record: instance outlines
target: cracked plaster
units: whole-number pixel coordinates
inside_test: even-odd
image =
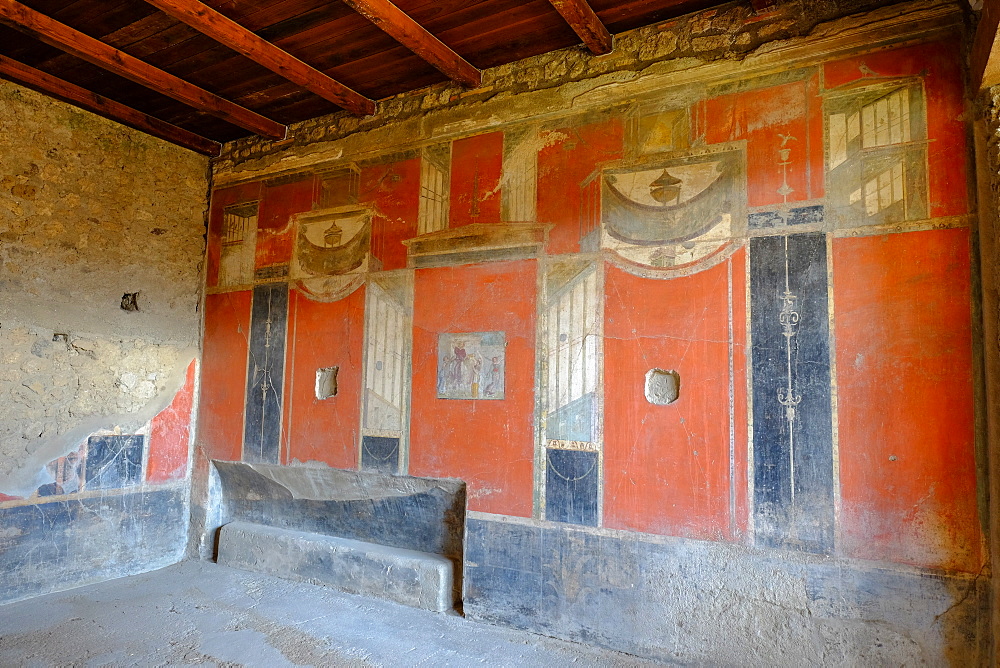
[[[200,317],[198,313],[207,186],[207,159],[10,83],[0,82],[0,152],[5,157],[0,169],[0,404],[7,406],[0,419],[0,492],[25,496],[47,480],[44,464],[75,449],[81,440],[97,430],[135,432],[166,406],[182,383],[187,365],[197,354]],[[139,312],[121,310],[122,294],[139,292]]]

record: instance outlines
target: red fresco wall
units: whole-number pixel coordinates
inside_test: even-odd
[[[406,248],[401,242],[416,236],[419,205],[421,161],[419,157],[399,162],[369,166],[361,170],[359,200],[373,205],[375,213],[372,223],[372,254],[380,260],[383,271],[405,268],[407,261]]]
[[[928,156],[928,181],[930,212],[931,217],[965,214],[968,209],[968,163],[969,157],[961,59],[955,56],[963,50],[957,41],[943,41],[870,54],[824,64],[824,80],[827,88],[833,88],[861,80],[866,77],[888,77],[921,76],[924,83],[927,106]]]
[[[981,564],[979,519],[977,511],[973,419],[972,339],[970,324],[970,243],[968,229],[953,229],[835,240],[834,254],[840,470],[844,551],[850,556],[977,572]]]
[[[840,503],[833,551],[850,557],[976,572],[983,558],[977,506],[973,416],[972,295],[968,229],[946,229],[833,239],[832,310],[836,431],[822,436],[836,439],[836,471],[827,470]],[[729,259],[686,276],[646,267],[655,278],[642,278],[617,267],[636,263],[605,250],[604,317],[603,516],[606,527],[699,539],[753,542],[748,384],[748,250],[740,247]],[[537,261],[523,260],[415,269],[409,474],[460,478],[469,484],[469,510],[526,517],[533,514],[536,408]],[[749,208],[769,211],[787,203],[825,204],[823,87],[827,90],[869,77],[923,76],[927,101],[930,212],[935,217],[968,212],[966,129],[961,79],[953,42],[897,49],[817,66],[800,81],[703,100],[688,107],[694,141],[746,143]],[[285,381],[284,460],[316,460],[341,468],[357,467],[365,290],[361,289],[336,303],[320,303],[292,290]],[[624,110],[613,110],[542,132],[537,161],[537,222],[551,225],[546,254],[579,253],[582,220],[587,214],[580,185],[602,165],[630,155]],[[200,439],[217,459],[239,458],[251,294],[238,292],[207,297]],[[420,194],[420,157],[362,167],[359,200],[375,208],[372,250],[386,271],[406,268],[405,240],[415,236]],[[505,400],[437,399],[438,334],[497,331],[507,333]],[[451,153],[450,227],[500,220],[503,132],[490,132],[453,141]],[[272,232],[259,237],[258,264],[288,261],[291,239],[283,236],[290,214],[312,206],[312,182],[276,186],[253,184],[220,190],[213,197],[209,250],[209,286],[216,281],[222,205],[263,197],[259,224]],[[651,406],[643,396],[643,376],[654,366],[680,371],[681,398],[671,406]],[[338,364],[340,396],[319,402],[314,396],[315,370]],[[788,148],[787,195],[779,191],[787,178],[778,151]]]
[[[252,297],[252,291],[242,291],[208,295],[205,302],[205,333],[203,347],[198,437],[209,458],[224,460],[240,460],[242,452],[244,404],[245,397],[248,344]]]
[[[599,164],[621,158],[623,147],[623,123],[620,117],[612,116],[602,121],[559,129],[543,134],[544,144],[537,157],[537,218],[539,222],[555,225],[549,232],[547,252],[555,254],[580,252],[582,199],[580,190],[582,182],[593,173]]]
[[[261,267],[290,262],[292,251],[294,226],[290,224],[290,219],[293,214],[309,211],[312,207],[315,188],[314,179],[310,177],[303,180],[285,184],[264,187],[262,200],[258,212],[258,228],[255,267]]]
[[[787,202],[796,202],[821,197],[824,193],[824,157],[822,101],[818,96],[817,77],[804,81],[713,98],[697,105],[697,114],[704,126],[705,140],[710,143],[747,140],[748,205],[761,206],[780,204],[786,201],[780,190],[785,183],[787,168],[787,185],[792,189],[787,196]],[[787,166],[782,166],[779,151],[782,147],[790,150]]]
[[[421,476],[459,477],[468,483],[468,508],[472,510],[527,517],[532,515],[532,494],[535,333],[537,266],[533,260],[417,270],[415,279],[411,441],[410,446],[410,474]],[[506,340],[505,400],[461,400],[437,399],[438,333],[484,331],[505,331]]]
[[[503,159],[503,132],[495,132],[474,136],[454,141],[452,145],[450,192],[450,227],[457,227],[472,223],[490,223],[499,222],[501,218],[501,202],[500,183]]]
[[[662,280],[639,278],[608,264],[605,282],[605,523],[608,527],[715,540],[730,538],[728,290],[728,263],[689,276]],[[644,376],[650,368],[675,369],[680,375],[680,394],[677,402],[664,406],[651,405],[644,397]]]
[[[286,370],[285,403],[284,414],[286,422],[283,432],[285,464],[291,461],[320,461],[337,468],[356,468],[362,385],[362,367],[365,290],[363,285],[352,294],[336,302],[327,303],[310,300],[297,290],[290,290]],[[318,400],[315,395],[316,369],[338,365],[338,394],[330,399]]]
[[[151,423],[149,442],[149,452],[146,473],[147,481],[154,483],[185,478],[187,467],[191,422],[197,365],[195,360],[188,365],[185,377],[185,383],[177,393],[169,406],[154,417]]]

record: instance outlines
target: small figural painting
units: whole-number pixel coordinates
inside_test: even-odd
[[[505,332],[479,332],[475,333],[443,333],[439,335],[437,397],[444,399],[483,399],[504,400]]]

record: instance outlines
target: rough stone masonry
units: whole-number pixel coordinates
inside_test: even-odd
[[[0,198],[0,407],[0,485],[0,493],[26,495],[45,480],[44,464],[72,450],[81,438],[96,430],[135,430],[168,404],[183,380],[183,371],[195,356],[199,334],[199,303],[207,181],[207,159],[17,86],[0,81]],[[124,294],[136,294],[136,311],[121,308]]]

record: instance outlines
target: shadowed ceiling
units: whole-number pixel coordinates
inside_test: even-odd
[[[76,31],[282,125],[338,111],[340,107],[157,8],[164,3],[151,0],[0,0],[0,39],[0,75],[73,102],[73,96],[51,88],[51,76],[67,83],[76,96],[81,89],[134,110],[154,124],[165,122],[218,143],[246,136],[252,131],[110,71],[56,46],[35,27],[18,24],[20,16],[41,16],[68,27],[71,42]],[[165,0],[169,4],[200,11],[203,4],[302,62],[373,101],[447,80],[448,76],[402,43],[360,13],[371,3],[375,10],[390,4],[384,0],[213,0],[200,3],[190,0]],[[451,52],[480,70],[581,43],[580,26],[571,27],[575,10],[590,11],[582,0],[397,0],[394,5]],[[601,25],[613,34],[720,4],[715,0],[590,0],[589,5]],[[15,68],[23,66],[42,72],[32,81]],[[42,85],[36,79],[51,74]]]

